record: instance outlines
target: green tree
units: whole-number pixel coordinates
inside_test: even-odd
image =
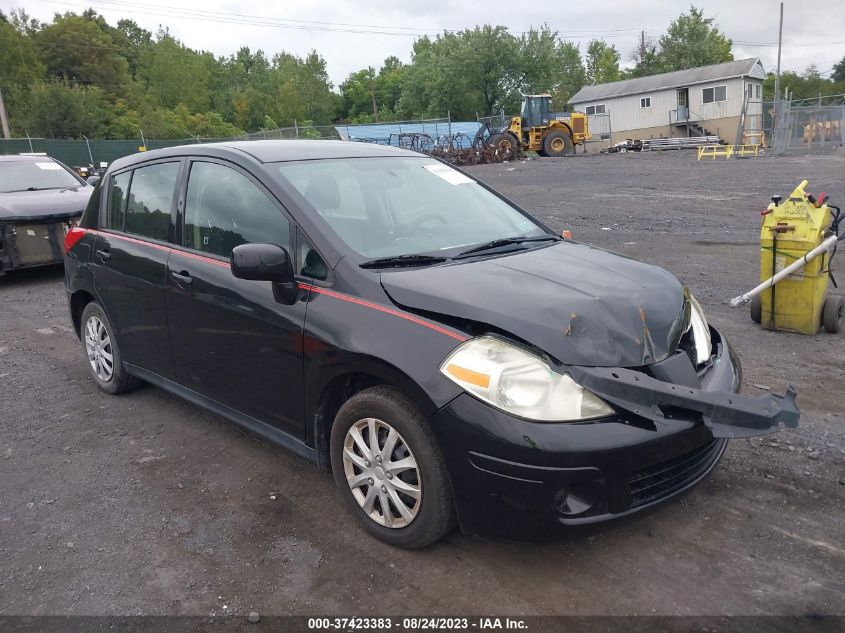
[[[702,10],[691,4],[689,13],[682,14],[670,24],[665,35],[659,38],[660,56],[663,68],[665,71],[679,70],[731,61],[734,59],[732,52],[732,41],[719,30],[713,18],[705,18]]]
[[[643,37],[640,44],[634,52],[632,58],[635,66],[623,74],[628,78],[642,77],[656,74],[667,71],[663,59],[660,52],[660,47],[657,41],[652,38],[647,38]]]
[[[210,53],[201,53],[186,47],[172,36],[167,30],[161,29],[157,35],[154,44],[140,49],[138,63],[138,76],[147,89],[149,97],[154,105],[172,108],[184,103],[192,112],[206,111],[210,105],[209,85],[215,60]]]
[[[474,87],[480,97],[481,111],[486,115],[491,115],[505,105],[509,99],[512,103],[525,76],[524,68],[520,68],[518,64],[520,56],[519,42],[502,26],[493,27],[487,25],[464,32],[457,46],[457,57],[454,61],[460,60],[460,71],[464,76],[464,80],[469,86]]]
[[[130,74],[133,78],[137,77],[140,58],[143,51],[149,48],[153,44],[152,33],[140,27],[134,20],[128,19],[122,19],[117,22],[117,27],[112,33],[112,37],[116,44],[121,50],[122,55],[126,58]]]
[[[48,73],[51,78],[97,86],[107,93],[122,94],[129,82],[128,64],[111,37],[96,20],[66,12],[64,15],[56,15],[52,23],[43,26],[34,36]]]
[[[377,101],[380,114],[382,120],[396,119],[398,106],[402,93],[406,77],[406,68],[396,56],[386,58],[375,80]]]
[[[10,127],[14,130],[23,130],[28,108],[30,87],[45,78],[45,67],[40,59],[37,48],[31,38],[4,17],[0,24],[0,86],[10,121]]]
[[[836,82],[841,82],[845,81],[845,56],[838,63],[834,65],[831,76],[831,79]]]
[[[332,85],[328,78],[325,60],[314,51],[303,59],[287,53],[276,54],[272,61],[272,75],[274,107],[271,116],[283,126],[288,126],[300,121],[310,120],[315,125],[327,125],[335,118],[340,106],[341,97],[332,91]]]
[[[553,96],[553,103],[556,108],[563,109],[569,99],[582,88],[586,81],[586,72],[578,46],[570,41],[563,41],[558,44],[557,53],[557,67],[559,71],[559,76],[555,84],[551,89]]]
[[[78,138],[82,135],[93,137],[102,136],[106,128],[106,122],[110,117],[109,105],[102,90],[95,86],[85,86],[75,85],[63,80],[54,80],[37,84],[32,87],[26,121],[26,128],[31,135],[55,138]]]
[[[587,47],[586,64],[586,74],[587,82],[594,85],[604,83],[616,81],[621,78],[621,72],[619,66],[619,62],[621,57],[619,52],[614,45],[608,44],[602,40],[592,39]]]
[[[370,67],[350,74],[340,86],[340,90],[342,97],[342,109],[343,117],[347,119],[366,120],[373,119],[371,82],[374,84],[374,69]]]

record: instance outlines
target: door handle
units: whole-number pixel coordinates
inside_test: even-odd
[[[107,249],[101,249],[96,251],[96,254],[100,257],[101,261],[106,262],[104,261],[109,261],[111,258],[110,250],[106,248]]]
[[[188,285],[192,283],[192,278],[190,274],[186,271],[182,271],[178,273],[171,271],[170,275],[177,283],[181,284]]]

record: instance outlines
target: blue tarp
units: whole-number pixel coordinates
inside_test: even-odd
[[[427,134],[436,142],[438,138],[464,134],[473,139],[481,124],[475,121],[465,122],[455,122],[439,121],[437,122],[405,123],[392,123],[360,125],[336,126],[336,130],[344,140],[373,142],[381,144],[389,144],[398,145],[398,135],[405,133]]]

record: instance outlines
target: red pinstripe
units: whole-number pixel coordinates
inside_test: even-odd
[[[356,304],[404,319],[419,325],[433,330],[462,342],[466,341],[467,337],[461,335],[412,315],[348,295],[324,288],[306,284],[299,284],[301,288],[306,289],[344,301]]]
[[[450,337],[461,342],[467,341],[467,337],[430,322],[407,313],[384,306],[346,294],[313,285],[299,283],[300,288],[324,295],[343,301],[355,304],[403,319]],[[231,264],[220,260],[176,249],[134,238],[110,232],[86,229],[93,234],[100,233],[115,238],[165,251],[171,251],[176,254],[190,258],[199,260],[219,266],[229,268]]]

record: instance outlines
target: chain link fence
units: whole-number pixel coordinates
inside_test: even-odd
[[[772,151],[776,155],[822,153],[831,151],[841,146],[845,138],[845,95],[835,95],[811,100],[770,102],[764,103],[764,129],[770,134]]]

